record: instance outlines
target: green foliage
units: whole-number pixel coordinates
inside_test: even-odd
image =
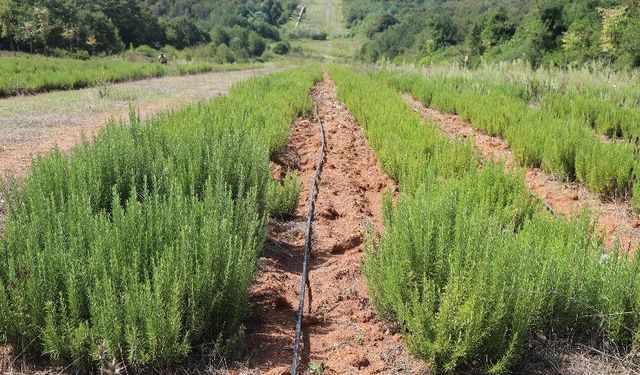
[[[370,24],[366,33],[367,37],[371,38],[374,34],[379,33],[384,31],[390,27],[398,23],[397,19],[391,15],[387,13],[382,13],[371,25]]]
[[[635,182],[633,188],[632,197],[632,201],[631,201],[633,209],[637,212],[640,212],[640,163],[637,163],[635,169]]]
[[[106,81],[111,82],[117,82],[169,75],[176,75],[201,73],[220,70],[236,70],[245,69],[250,66],[244,65],[223,66],[212,63],[202,62],[180,62],[166,66],[155,63],[133,63],[118,59],[109,58],[88,60],[47,58],[40,56],[19,55],[15,57],[3,57],[0,61],[0,97],[14,95],[22,93],[32,93],[53,90],[66,90],[98,85]],[[152,53],[157,56],[158,52]]]
[[[196,26],[193,22],[188,19],[183,17],[177,18],[162,18],[159,20],[159,24],[164,30],[165,39],[163,44],[168,44],[180,49],[187,47],[205,43],[209,41],[209,35]]]
[[[237,60],[246,60],[250,58],[255,58],[261,56],[266,49],[266,40],[261,37],[258,33],[243,28],[238,26],[232,27],[217,27],[211,32],[212,40],[209,47],[213,52],[211,55],[215,55],[215,60],[220,63],[225,62],[233,62]]]
[[[294,213],[297,207],[299,197],[303,187],[296,173],[288,173],[282,183],[274,180],[270,181],[266,195],[268,210],[272,216],[279,216],[290,215]]]
[[[585,184],[590,190],[604,197],[615,197],[624,196],[629,192],[633,179],[634,166],[636,159],[634,156],[635,147],[629,144],[623,143],[616,143],[604,144],[598,140],[588,142],[583,146],[578,148],[576,155],[575,167],[578,180]]]
[[[635,148],[631,143],[622,141],[603,144],[591,127],[601,128],[604,134],[624,132],[633,141],[637,136],[635,119],[639,113],[636,108],[620,108],[609,103],[590,99],[587,95],[575,92],[566,97],[553,92],[547,94],[540,109],[530,108],[527,103],[528,95],[524,89],[507,84],[500,84],[460,77],[423,77],[419,75],[392,75],[383,73],[380,77],[399,90],[411,93],[425,104],[441,111],[460,115],[463,119],[470,122],[472,126],[489,134],[503,137],[509,145],[517,161],[524,166],[540,167],[562,179],[582,181],[592,192],[603,197],[619,197],[629,194],[634,182],[633,167],[639,158],[635,155]]]
[[[269,179],[269,154],[284,146],[292,119],[312,108],[307,92],[321,76],[318,68],[307,68],[250,80],[235,87],[228,96],[167,113],[141,124],[133,112],[130,124],[109,124],[92,142],[84,141],[67,156],[57,150],[37,160],[21,187],[4,189],[9,212],[0,242],[5,265],[0,269],[0,335],[18,351],[41,353],[78,367],[88,366],[96,360],[99,343],[105,346],[107,361],[116,358],[135,366],[162,366],[178,360],[204,346],[214,344],[230,356],[239,343],[257,258],[265,237],[265,224],[269,210],[283,213],[297,188],[291,177],[273,200]]]
[[[382,59],[399,62],[409,61],[427,65],[435,61],[462,62],[461,57],[468,56],[467,65],[478,65],[481,55],[484,61],[520,60],[525,59],[535,68],[542,66],[575,66],[585,64],[595,60],[610,64],[614,63],[617,68],[628,68],[640,66],[640,50],[635,42],[640,36],[640,12],[637,0],[584,0],[536,1],[514,0],[495,2],[480,0],[442,1],[373,1],[360,0],[347,2],[343,7],[347,26],[360,33],[366,38],[359,56],[363,61],[374,62]],[[376,20],[386,20],[394,19],[393,26],[384,23],[379,27]]]
[[[287,34],[290,39],[305,39],[318,40],[322,41],[327,39],[328,35],[326,31],[322,31],[300,26],[294,29]]]
[[[0,49],[23,50],[48,54],[51,49],[66,50],[70,52],[81,50],[92,53],[119,53],[129,46],[147,45],[157,48],[168,44],[179,49],[209,43],[209,30],[216,26],[230,27],[235,26],[247,32],[258,33],[261,37],[276,40],[280,39],[278,27],[286,22],[298,3],[294,0],[260,0],[244,1],[240,4],[230,0],[209,2],[187,0],[173,1],[169,4],[162,0],[157,1],[111,0],[92,2],[81,0],[48,0],[44,2],[35,0],[12,1],[4,0],[0,5]]]
[[[459,152],[461,145],[444,137],[434,124],[420,121],[412,110],[384,82],[403,88],[415,87],[417,96],[434,103],[439,102],[438,95],[447,87],[421,82],[417,76],[377,75],[373,79],[335,67],[329,71],[337,84],[340,98],[364,127],[371,145],[386,171],[400,182],[401,197],[396,204],[388,196],[385,212],[386,229],[381,239],[370,239],[365,265],[371,298],[380,314],[399,323],[409,348],[414,354],[432,364],[436,373],[454,373],[461,367],[475,367],[486,373],[504,373],[517,364],[533,334],[588,335],[589,339],[613,343],[633,351],[640,331],[639,294],[635,287],[619,287],[640,285],[639,263],[616,253],[607,254],[587,215],[580,219],[551,217],[536,204],[527,189],[522,174],[505,174],[503,166],[486,163],[478,170],[475,153]],[[572,151],[555,145],[560,160]],[[400,153],[399,159],[389,149]]]
[[[224,44],[222,44],[216,47],[214,61],[217,63],[225,64],[226,63],[234,63],[236,59],[235,55],[232,49]]]
[[[431,22],[432,36],[436,48],[442,48],[449,45],[456,43],[457,28],[453,21],[452,17],[442,14],[439,15]]]
[[[484,45],[489,48],[496,46],[510,39],[515,33],[516,27],[509,19],[507,11],[504,7],[499,7],[495,14],[488,18],[485,23],[482,33],[482,40]]]
[[[280,55],[284,55],[288,53],[290,48],[289,44],[285,42],[281,41],[279,42],[278,42],[272,47],[272,51],[276,54]]]

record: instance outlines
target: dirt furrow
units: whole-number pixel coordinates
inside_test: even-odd
[[[398,330],[376,319],[368,294],[362,267],[364,253],[363,234],[369,230],[382,231],[382,202],[386,191],[398,192],[396,185],[381,169],[360,127],[337,99],[335,84],[327,77],[315,87],[313,95],[320,100],[319,113],[327,131],[327,154],[319,185],[312,243],[313,253],[310,276],[313,299],[311,314],[305,312],[302,355],[300,374],[310,369],[323,374],[372,374],[400,372],[419,373],[427,371],[405,351]],[[295,122],[286,150],[275,158],[277,170],[296,169],[304,187],[295,218],[270,222],[270,239],[265,255],[261,260],[261,271],[253,287],[253,309],[247,332],[251,355],[248,364],[249,370],[270,374],[287,374],[290,370],[301,267],[304,224],[310,182],[320,143],[319,127],[315,118],[301,119]]]
[[[602,201],[588,191],[586,187],[579,183],[571,183],[560,180],[546,173],[539,168],[525,168],[525,182],[534,196],[542,201],[561,215],[579,213],[588,208],[598,215],[598,231],[605,236],[605,241],[610,248],[614,248],[617,238],[620,242],[620,248],[627,251],[635,251],[640,241],[640,216],[633,212],[629,203],[624,201]],[[404,99],[417,111],[424,117],[435,121],[448,136],[472,140],[484,159],[497,162],[502,161],[509,170],[516,170],[520,169],[507,143],[501,138],[488,135],[475,129],[458,116],[445,114],[425,106],[410,95],[405,93]]]

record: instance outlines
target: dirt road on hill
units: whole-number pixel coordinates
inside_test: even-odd
[[[261,68],[261,69],[230,72],[218,72],[187,76],[165,77],[120,83],[107,86],[68,91],[59,91],[31,96],[22,96],[0,99],[0,177],[15,176],[19,178],[25,175],[31,164],[32,157],[43,153],[57,146],[66,151],[79,141],[82,134],[90,136],[105,125],[110,118],[127,120],[130,104],[144,117],[149,116],[159,111],[179,107],[186,104],[209,99],[228,92],[233,84],[256,75],[271,73],[280,69],[276,68]]]
[[[599,232],[604,235],[608,247],[613,248],[618,237],[621,249],[633,252],[638,247],[640,239],[640,215],[633,213],[630,203],[626,201],[602,201],[588,191],[586,187],[579,183],[568,183],[560,180],[546,173],[539,168],[525,168],[525,182],[533,195],[555,210],[560,215],[579,213],[587,207],[599,214]],[[406,93],[403,98],[425,118],[435,121],[448,136],[466,139],[473,139],[476,149],[480,151],[485,160],[502,161],[508,169],[515,170],[520,168],[515,160],[510,148],[504,140],[498,137],[494,137],[477,130],[457,116],[442,113],[433,109],[424,107],[421,103]]]
[[[327,77],[314,88],[313,95],[320,100],[319,113],[327,133],[327,154],[319,183],[312,243],[313,257],[310,266],[310,277],[313,300],[311,314],[305,313],[300,374],[305,373],[312,367],[325,374],[387,374],[397,372],[416,374],[425,373],[425,369],[406,352],[397,329],[377,320],[369,299],[362,267],[364,253],[363,234],[369,230],[382,231],[382,203],[386,191],[398,192],[395,183],[383,172],[360,127],[349,113],[337,101],[335,84]],[[300,119],[295,122],[286,150],[274,158],[273,171],[297,170],[304,187],[295,218],[270,222],[270,242],[260,263],[261,271],[252,288],[252,313],[249,320],[247,332],[250,355],[247,372],[265,374],[288,374],[291,367],[293,341],[299,292],[304,226],[309,188],[320,145],[319,126],[315,118]]]

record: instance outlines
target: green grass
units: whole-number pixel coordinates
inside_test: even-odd
[[[613,343],[623,350],[636,352],[640,334],[640,260],[630,260],[616,252],[607,253],[588,216],[560,218],[551,217],[535,202],[526,188],[523,174],[506,174],[502,166],[485,163],[480,169],[472,145],[445,138],[434,123],[421,121],[418,116],[380,76],[367,76],[333,66],[330,72],[338,87],[338,95],[365,130],[368,138],[385,171],[400,182],[400,199],[395,205],[388,196],[385,212],[385,231],[381,239],[369,238],[365,269],[371,297],[381,317],[397,320],[412,352],[432,365],[436,373],[453,373],[458,369],[471,366],[484,373],[502,373],[516,368],[533,336],[539,333],[587,340],[591,343]]]
[[[132,113],[130,124],[111,123],[93,141],[80,144],[67,156],[55,151],[39,159],[21,186],[5,189],[8,213],[0,243],[3,265],[0,269],[0,336],[18,352],[45,354],[53,360],[83,369],[95,368],[99,343],[105,343],[107,360],[114,358],[133,366],[164,366],[206,349],[229,354],[242,342],[242,324],[248,305],[248,293],[265,233],[266,218],[272,213],[282,213],[295,206],[299,186],[292,176],[282,187],[269,180],[269,154],[284,147],[293,118],[311,110],[310,89],[321,76],[318,68],[307,68],[249,80],[234,87],[228,96],[161,115],[141,124]]]
[[[102,84],[170,75],[180,75],[219,71],[247,69],[253,65],[220,65],[203,62],[179,62],[174,65],[164,66],[157,63],[146,63],[130,62],[114,58],[107,58],[91,59],[86,61],[66,58],[51,58],[35,55],[21,55],[16,57],[3,55],[0,59],[0,97],[28,93],[34,93],[53,90],[66,90],[75,89]]]
[[[352,61],[362,42],[361,35],[353,36],[347,35],[347,31],[342,10],[342,4],[343,0],[311,0],[301,4],[306,6],[306,12],[299,26],[301,28],[306,28],[326,32],[328,36],[326,40],[315,40],[307,39],[291,41],[292,48],[300,50],[305,57],[321,60],[326,60],[334,62],[343,62]],[[288,32],[294,32],[295,20],[291,20],[283,29]]]

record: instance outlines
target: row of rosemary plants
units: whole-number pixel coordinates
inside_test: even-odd
[[[531,340],[539,334],[614,343],[628,351],[637,351],[640,340],[640,262],[617,252],[608,253],[596,234],[588,216],[557,218],[544,211],[527,190],[522,173],[506,173],[502,166],[489,163],[480,165],[472,144],[446,138],[435,124],[421,120],[395,90],[384,83],[390,79],[356,73],[334,66],[330,72],[338,87],[338,95],[362,126],[385,171],[399,182],[401,194],[395,206],[389,196],[385,210],[385,232],[379,240],[370,240],[365,265],[371,298],[381,316],[398,322],[412,352],[432,365],[436,373],[451,373],[467,365],[486,373],[499,373],[515,369],[524,358]]]
[[[85,140],[67,155],[57,150],[37,160],[27,178],[18,185],[5,183],[6,210],[8,214],[0,240],[0,337],[18,352],[43,354],[58,362],[86,369],[95,366],[101,346],[106,354],[101,359],[122,361],[131,366],[160,366],[170,364],[194,353],[212,350],[228,355],[241,340],[242,326],[248,307],[248,294],[265,234],[265,224],[270,212],[280,213],[295,205],[299,187],[290,177],[284,185],[270,180],[269,154],[284,147],[293,118],[311,110],[310,89],[321,76],[318,68],[303,68],[254,79],[235,86],[227,96],[166,113],[141,123],[133,113],[130,123],[110,123],[90,142]]]
[[[581,182],[591,191],[604,199],[632,197],[632,203],[635,209],[640,210],[640,157],[638,153],[638,142],[640,111],[637,107],[607,100],[595,91],[586,90],[561,93],[560,89],[547,92],[540,98],[535,97],[534,91],[524,85],[513,83],[490,83],[483,80],[452,76],[424,76],[417,74],[380,73],[386,82],[401,91],[408,92],[426,105],[447,113],[458,114],[475,128],[506,140],[518,162],[527,167],[539,167],[561,179]],[[601,135],[610,138],[603,141]]]

